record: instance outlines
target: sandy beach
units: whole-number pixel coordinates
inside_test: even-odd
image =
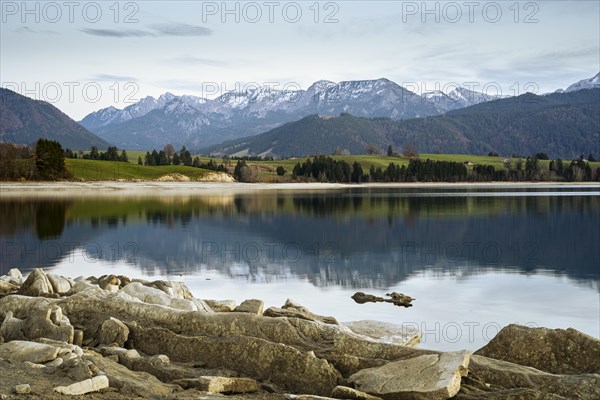
[[[225,194],[248,193],[262,191],[313,191],[361,188],[365,189],[374,188],[423,189],[474,189],[478,188],[503,189],[514,189],[532,187],[540,189],[561,187],[590,188],[600,188],[600,184],[594,183],[548,182],[508,182],[416,183],[384,183],[362,184],[320,183],[235,183],[227,182],[223,183],[207,182],[158,182],[154,181],[140,182],[127,182],[101,181],[96,182],[0,182],[0,197],[22,197],[73,196],[71,195],[100,197],[107,196],[122,196],[201,195],[220,195]]]

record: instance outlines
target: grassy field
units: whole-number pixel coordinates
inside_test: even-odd
[[[255,166],[259,171],[259,180],[267,182],[283,182],[288,181],[295,165],[304,162],[308,158],[303,158],[269,161],[247,161],[247,164]],[[505,157],[496,157],[472,155],[454,154],[419,154],[421,160],[429,159],[437,161],[468,162],[474,165],[491,165],[497,169],[504,169],[504,163]],[[409,159],[402,156],[368,155],[351,155],[349,156],[332,156],[337,160],[343,160],[351,164],[357,161],[367,173],[371,166],[385,168],[391,163],[399,165],[408,165]],[[278,165],[282,165],[287,171],[285,177],[278,177],[275,171]],[[542,168],[548,169],[550,160],[540,160],[539,163]],[[519,159],[517,158],[510,158],[513,169]],[[600,162],[589,163],[593,167],[600,167]],[[230,163],[232,169],[238,161],[231,160]],[[211,158],[205,157],[200,157],[203,162],[207,162]],[[218,158],[212,158],[217,163],[222,163],[222,159]],[[563,161],[566,166],[571,161]],[[472,169],[472,165],[467,168]]]
[[[131,180],[135,179],[148,180],[155,180],[165,175],[176,173],[184,175],[188,177],[192,180],[197,180],[212,172],[207,170],[197,168],[182,166],[160,166],[154,167],[137,165],[137,159],[135,164],[131,163],[76,159],[67,159],[65,163],[68,170],[72,172],[75,179],[88,180],[94,181],[99,180],[116,180],[120,179]]]
[[[212,171],[184,166],[161,166],[157,167],[141,166],[137,164],[137,157],[145,155],[146,151],[128,151],[129,163],[76,159],[66,159],[67,168],[74,174],[75,179],[90,180],[113,180],[122,179],[131,180],[135,179],[148,180],[155,180],[167,174],[177,173],[187,176],[192,180],[197,180]],[[307,158],[290,159],[269,161],[246,161],[249,165],[254,166],[259,172],[259,181],[266,182],[290,182],[294,165],[304,162]],[[496,157],[454,154],[419,154],[420,159],[429,159],[439,161],[468,162],[474,165],[491,165],[498,169],[504,169],[504,157]],[[351,155],[349,156],[333,156],[334,159],[343,160],[351,164],[358,161],[364,169],[367,173],[371,166],[385,168],[391,163],[402,165],[407,165],[410,159],[400,156],[368,155]],[[276,169],[280,164],[288,171],[284,177],[277,176]],[[540,160],[540,167],[548,169],[550,161],[546,160]],[[238,161],[231,160],[228,166],[231,172]],[[202,163],[206,163],[211,159],[208,157],[200,157]],[[600,167],[600,162],[589,163],[594,168]],[[223,163],[222,158],[212,158],[218,164]],[[514,167],[519,159],[511,158],[511,163]],[[566,166],[570,161],[565,161]]]

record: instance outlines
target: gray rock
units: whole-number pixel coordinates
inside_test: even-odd
[[[86,280],[78,280],[80,281],[75,281],[75,283],[72,287],[69,293],[70,294],[80,293],[81,292],[87,290],[99,288],[98,284],[93,284]]]
[[[461,377],[467,375],[470,356],[470,352],[454,352],[447,353],[424,355],[404,360],[394,361],[379,367],[362,370],[351,376],[348,380],[359,390],[380,397],[386,400],[409,399],[438,400],[446,400],[457,394],[460,389]]]
[[[121,280],[117,277],[116,276],[111,274],[111,275],[100,277],[96,282],[101,289],[111,291],[116,287],[117,291],[121,284]]]
[[[591,373],[600,374],[600,340],[582,333],[572,328],[565,329],[531,328],[514,324],[503,328],[488,344],[474,353],[487,357],[532,367],[547,372],[557,374],[580,374]]]
[[[30,273],[18,291],[20,295],[35,297],[44,295],[54,293],[53,287],[48,278],[41,268],[36,268]]]
[[[235,308],[237,303],[233,300],[216,300],[204,299],[204,302],[215,312],[232,312]]]
[[[288,390],[310,392],[317,394],[329,394],[342,376],[326,361],[318,358],[313,354],[299,351],[293,347],[247,336],[221,337],[185,336],[176,334],[166,329],[156,328],[145,328],[133,323],[130,327],[130,335],[139,350],[147,354],[167,354],[171,360],[182,362],[191,362],[202,360],[207,368],[222,368],[234,370],[240,374],[262,381],[267,380]],[[217,315],[231,315],[229,314],[213,314]]]
[[[31,386],[28,384],[20,384],[15,386],[15,393],[20,395],[24,394],[28,394],[31,393]]]
[[[25,338],[32,340],[39,338],[46,338],[71,343],[73,342],[74,329],[67,317],[63,315],[62,310],[59,306],[54,305],[45,309],[36,309],[32,310],[30,315],[23,322],[21,329]]]
[[[186,299],[173,298],[170,303],[169,306],[173,308],[182,310],[187,311],[198,311],[198,308],[195,303],[190,300]]]
[[[347,327],[353,332],[381,342],[394,344],[412,347],[416,346],[420,343],[423,333],[411,326],[406,326],[377,321],[366,320],[343,323],[343,325]]]
[[[99,344],[103,344],[107,345],[115,343],[120,347],[123,347],[128,338],[129,334],[129,328],[122,322],[115,318],[111,317],[102,323],[98,332],[96,338]]]
[[[96,368],[104,372],[110,383],[110,386],[118,389],[121,394],[146,398],[164,398],[170,395],[178,386],[165,384],[150,374],[143,372],[132,371],[125,366],[113,361],[108,358],[90,352],[84,355],[84,360],[91,361]]]
[[[332,397],[337,399],[360,400],[383,400],[379,397],[373,396],[355,389],[343,386],[336,386],[332,392]]]
[[[70,281],[66,278],[55,274],[48,273],[46,275],[52,287],[54,293],[57,293],[62,295],[68,293],[71,289],[72,285]]]
[[[247,313],[258,315],[262,315],[264,306],[264,302],[262,300],[254,299],[249,299],[244,301],[234,309],[234,312],[238,312]]]
[[[0,294],[6,294],[15,293],[19,290],[19,286],[11,282],[6,281],[0,279]]]
[[[204,301],[203,300],[192,297],[192,298],[188,300],[195,304],[197,311],[209,313],[213,313],[214,312],[212,308]]]
[[[95,392],[109,387],[109,381],[107,377],[103,375],[99,375],[90,379],[75,383],[68,386],[63,386],[55,387],[54,390],[59,393],[67,395],[81,395],[92,392]]]
[[[92,378],[93,374],[88,365],[81,359],[77,358],[73,358],[63,362],[60,368],[67,372],[66,373],[68,377],[75,381],[82,381],[87,379]]]
[[[282,308],[270,307],[262,315],[269,317],[278,317],[297,318],[330,324],[339,325],[338,321],[333,317],[317,315],[290,299],[287,299],[286,303],[284,304]]]
[[[587,400],[595,400],[600,398],[600,376],[596,374],[568,375],[560,375],[552,374],[529,367],[500,360],[493,359],[473,354],[469,367],[469,376],[463,379],[460,391],[455,399],[469,400],[473,399],[520,399],[527,400],[531,399],[556,400],[572,399]]]
[[[15,268],[13,268],[8,271],[7,276],[11,278],[11,280],[15,281],[16,283],[20,285],[21,284],[24,282],[24,279],[22,274],[19,269]]]
[[[172,298],[177,299],[191,299],[193,296],[191,292],[187,286],[183,282],[171,281],[157,280],[146,285],[160,290],[161,290]]]
[[[132,282],[126,286],[121,289],[121,291],[146,303],[168,306],[170,305],[172,298],[161,290],[151,287],[145,286],[141,283],[137,282]]]
[[[15,362],[21,362],[28,361],[32,363],[45,363],[53,360],[58,356],[59,350],[57,347],[45,344],[32,342],[15,340],[0,345],[0,357]]]
[[[211,376],[201,376],[195,379],[183,379],[173,382],[186,389],[193,388],[202,391],[216,393],[249,393],[258,391],[259,387],[256,381],[252,379],[246,378]]]
[[[26,338],[24,335],[22,330],[23,326],[23,320],[13,317],[12,311],[8,311],[0,328],[0,334],[4,339],[8,341],[13,340],[25,340]]]

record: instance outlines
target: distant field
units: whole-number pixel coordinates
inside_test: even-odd
[[[288,181],[295,165],[306,161],[307,157],[302,158],[270,161],[247,161],[247,164],[257,166],[260,172],[260,180],[270,182]],[[364,171],[367,173],[371,166],[385,168],[391,163],[399,165],[408,165],[409,159],[402,156],[370,155],[351,155],[349,156],[332,156],[337,160],[343,160],[351,164],[356,161],[360,163]],[[438,161],[469,162],[475,165],[491,165],[498,169],[503,169],[505,157],[496,157],[472,155],[454,154],[419,154],[420,159],[429,159]],[[278,165],[282,165],[287,171],[286,176],[282,178],[277,176],[275,171]],[[539,163],[541,167],[548,169],[550,160],[540,160]],[[510,158],[513,169],[519,159],[517,158]],[[600,167],[600,162],[589,163],[593,167]],[[212,158],[217,163],[222,163],[222,158]],[[203,162],[208,162],[209,157],[200,157]],[[232,168],[237,162],[235,159],[230,161]],[[566,166],[570,161],[565,160],[564,162]]]
[[[211,171],[183,166],[162,166],[154,167],[137,165],[137,161],[140,156],[144,159],[146,151],[127,151],[129,163],[76,159],[66,159],[67,166],[73,173],[76,179],[93,180],[137,179],[148,180],[154,180],[168,174],[177,173],[187,176],[192,180],[197,180]],[[246,161],[250,165],[255,166],[259,171],[259,180],[265,182],[286,182],[290,181],[293,169],[296,164],[306,161],[307,157],[302,158],[268,161]],[[351,155],[349,156],[333,156],[334,159],[343,160],[351,164],[358,161],[364,169],[367,173],[371,166],[385,168],[391,163],[402,165],[408,165],[409,159],[402,156],[368,155]],[[429,159],[438,161],[469,162],[474,165],[491,165],[498,169],[504,168],[504,157],[496,157],[455,154],[419,154],[420,159]],[[284,177],[277,176],[276,169],[280,164],[288,171]],[[550,160],[539,160],[540,166],[547,169],[549,165]],[[229,167],[231,172],[238,160],[230,160]],[[208,162],[211,158],[202,156],[200,160],[204,163]],[[515,166],[519,158],[511,158],[511,165]],[[596,168],[600,167],[600,161],[589,164]],[[212,158],[218,164],[223,163],[222,158]],[[564,160],[566,166],[570,161],[566,160]]]
[[[76,159],[66,159],[66,168],[73,173],[75,179],[90,180],[106,180],[129,179],[154,180],[168,174],[177,173],[187,176],[192,180],[196,180],[203,177],[212,171],[197,168],[182,166],[138,166],[136,157],[136,164],[119,162],[90,160]]]

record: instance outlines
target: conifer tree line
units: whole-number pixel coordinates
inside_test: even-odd
[[[172,145],[168,145],[162,150],[158,151],[154,149],[152,152],[146,152],[144,159],[143,161],[141,157],[138,158],[138,164],[141,165],[151,166],[174,165],[182,165],[222,172],[228,172],[226,167],[222,164],[218,164],[212,159],[205,163],[202,162],[199,157],[193,157],[184,145],[179,152],[176,152]]]
[[[292,177],[297,180],[328,182],[356,183],[367,182],[455,182],[518,181],[553,181],[560,180],[572,182],[583,181],[600,181],[600,168],[593,168],[582,158],[573,161],[565,162],[560,159],[550,161],[549,169],[541,168],[537,157],[529,157],[524,160],[518,160],[514,165],[509,161],[505,162],[503,169],[497,169],[491,165],[476,165],[469,169],[464,163],[449,161],[438,161],[427,159],[410,159],[408,165],[401,165],[391,162],[386,168],[371,166],[367,173],[357,161],[351,164],[343,160],[336,160],[328,156],[317,156],[296,164],[292,172]]]

